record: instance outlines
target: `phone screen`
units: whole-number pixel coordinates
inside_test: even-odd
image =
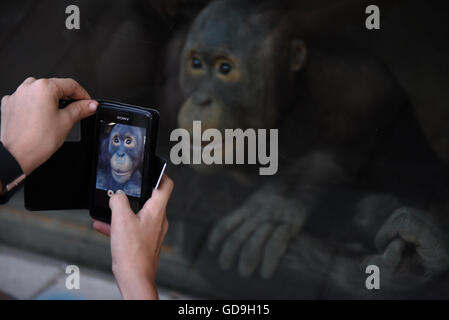
[[[107,206],[107,203],[101,203],[120,189],[131,198],[141,198],[142,186],[143,168],[146,134],[146,128],[127,124],[111,122],[106,120],[99,120],[100,125],[97,145],[99,149],[96,174],[96,194],[100,193],[103,195],[97,198],[96,204],[102,206]]]
[[[127,195],[131,208],[134,212],[138,212],[146,200],[150,197],[153,183],[151,172],[151,165],[155,168],[154,153],[158,114],[138,107],[110,102],[101,102],[97,110],[95,126],[95,142],[90,189],[90,199],[89,203],[90,215],[95,219],[111,223],[111,212],[109,206],[109,199],[120,190]],[[153,113],[156,120],[153,123]]]

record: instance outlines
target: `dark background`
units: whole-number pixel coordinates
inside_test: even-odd
[[[278,270],[271,279],[265,280],[256,275],[246,278],[239,277],[235,269],[225,271],[219,268],[217,255],[209,252],[205,246],[208,235],[217,220],[239,207],[255,189],[254,185],[238,184],[226,171],[212,176],[198,173],[188,166],[169,166],[168,173],[177,184],[168,211],[170,227],[158,281],[166,285],[209,297],[258,298],[282,298],[449,297],[446,271],[433,278],[421,272],[407,285],[394,286],[378,295],[364,293],[361,277],[351,274],[361,263],[360,254],[367,255],[375,250],[372,243],[361,250],[355,249],[369,233],[353,228],[353,205],[368,194],[387,194],[399,197],[403,204],[439,213],[437,227],[448,235],[446,224],[448,192],[447,185],[449,99],[447,48],[448,33],[446,24],[449,12],[442,1],[403,1],[398,6],[382,11],[382,30],[375,34],[347,36],[346,30],[336,28],[312,40],[323,48],[344,49],[347,54],[363,52],[386,64],[403,85],[401,89],[410,99],[373,158],[370,167],[363,174],[364,183],[331,189],[301,233],[294,238]],[[152,107],[161,111],[161,126],[159,142],[159,154],[168,159],[170,147],[168,135],[176,125],[176,115],[183,101],[177,82],[180,53],[187,28],[209,1],[53,1],[3,1],[0,5],[0,95],[11,94],[26,77],[72,77],[82,84],[93,97]],[[81,12],[81,30],[65,29],[65,7],[72,4],[79,5]],[[325,1],[311,2],[297,1],[298,7],[317,11],[329,4]],[[359,26],[363,26],[365,15],[361,12]],[[87,156],[71,152],[74,158]],[[415,107],[410,101],[420,101]]]

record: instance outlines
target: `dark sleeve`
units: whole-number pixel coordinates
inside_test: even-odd
[[[23,174],[23,172],[19,164],[16,160],[0,142],[0,204],[5,204],[9,199],[17,188],[16,189],[6,193],[6,186],[12,182]]]

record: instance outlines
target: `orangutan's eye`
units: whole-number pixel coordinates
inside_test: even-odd
[[[201,69],[203,65],[202,64],[201,60],[199,58],[195,57],[193,57],[192,60],[192,68],[195,69]]]
[[[221,63],[219,67],[219,70],[222,75],[228,75],[232,70],[232,66],[228,63]]]

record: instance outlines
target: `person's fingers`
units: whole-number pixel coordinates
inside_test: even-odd
[[[32,77],[28,77],[28,78],[24,80],[24,82],[20,85],[28,85],[34,82],[35,80],[36,82],[36,78]]]
[[[162,226],[162,231],[159,237],[159,243],[162,243],[167,233],[168,229],[168,221],[166,216],[165,216]]]
[[[98,232],[106,236],[110,236],[110,233],[111,229],[109,224],[105,223],[100,221],[94,220],[93,224],[93,228]]]
[[[146,216],[152,216],[166,210],[162,210],[167,204],[172,192],[174,187],[174,183],[168,176],[164,175],[161,181],[159,188],[154,190],[151,197],[145,204],[142,209],[139,213],[139,217],[145,219]]]
[[[65,108],[60,111],[62,114],[66,114],[72,123],[75,123],[89,116],[90,116],[96,112],[98,106],[98,102],[93,100],[82,100],[72,103]]]
[[[87,91],[76,81],[72,79],[63,79],[53,78],[48,80],[57,86],[57,94],[59,99],[66,98],[77,100],[90,100],[91,98]]]
[[[155,203],[159,205],[164,206],[166,205],[169,199],[174,188],[174,183],[167,175],[163,175],[161,182],[158,189],[155,189],[152,194],[153,203]]]
[[[169,226],[167,218],[165,218],[162,229],[162,233],[160,235],[158,245],[157,253],[157,257],[161,256],[160,255],[161,250],[162,246],[164,240],[168,230],[168,226]]]
[[[168,231],[169,224],[168,221],[167,217],[165,217],[163,229],[163,238],[164,238]]]
[[[129,201],[127,195],[122,191],[118,191],[110,198],[109,203],[110,208],[112,212],[111,222],[111,226],[116,223],[120,223],[134,216],[134,214],[130,207]]]

